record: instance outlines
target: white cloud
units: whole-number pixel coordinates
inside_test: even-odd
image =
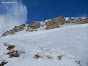
[[[13,4],[4,4],[6,3],[0,4],[0,15],[1,13],[0,18],[0,35],[6,31],[12,29],[14,26],[19,25],[20,25],[26,22],[27,18],[27,10],[26,6],[23,5],[21,1],[19,2],[15,0],[13,1],[17,2]],[[7,1],[8,0],[6,0],[6,1]],[[12,0],[11,0],[11,1],[12,1]]]

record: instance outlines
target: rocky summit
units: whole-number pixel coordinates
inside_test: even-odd
[[[10,30],[5,32],[5,33],[2,34],[3,37],[9,35],[10,35],[13,34],[11,35],[15,34],[15,33],[23,30],[31,32],[40,30],[44,29],[45,30],[57,28],[59,28],[60,25],[64,25],[73,24],[84,24],[88,23],[88,17],[70,17],[72,16],[68,17],[58,16],[58,17],[50,19],[49,19],[42,21],[33,21],[28,24],[23,24],[19,26],[15,26],[14,28]]]

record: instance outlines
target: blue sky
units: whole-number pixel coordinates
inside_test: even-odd
[[[28,12],[28,22],[35,20],[33,21],[39,21],[48,19],[56,17],[60,15],[63,15],[65,17],[74,16],[72,17],[76,17],[80,16],[78,17],[88,16],[88,0],[23,0],[23,3],[27,6]]]

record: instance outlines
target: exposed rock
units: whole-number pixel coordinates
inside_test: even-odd
[[[16,34],[14,33],[20,31],[24,30],[25,24],[23,24],[19,26],[15,26],[12,30],[8,31],[7,31],[1,35],[3,36],[3,37],[8,35],[11,34]]]
[[[0,63],[0,66],[3,66],[9,62],[3,61],[4,62]]]
[[[27,30],[28,32],[30,28],[34,26],[32,25],[36,22],[33,21],[29,23],[27,27]]]
[[[83,24],[84,23],[84,19],[80,18],[81,17],[77,18],[79,17],[75,18],[71,18],[71,15],[68,20],[67,19],[66,23],[71,24]]]
[[[33,30],[34,29],[40,28],[40,22],[35,22],[33,26]]]
[[[19,26],[26,27],[26,26],[27,25],[23,24]]]
[[[57,56],[60,61],[62,59],[62,55],[58,56]]]
[[[20,31],[24,30],[24,28],[21,24],[21,26],[15,26],[13,29],[13,31],[17,32]]]
[[[45,55],[41,56],[40,55],[36,55],[32,58],[38,59],[42,58],[43,59],[47,59],[51,60],[52,58],[52,56]]]
[[[13,30],[9,30],[11,31],[7,31],[1,35],[3,36],[3,37],[8,35],[11,34],[15,34],[15,31]]]
[[[18,28],[17,30],[18,26],[16,26],[12,29],[16,32],[18,31]]]
[[[14,30],[10,30],[9,33],[10,34],[15,34],[15,31]]]
[[[85,19],[83,19],[80,17],[79,17],[76,22],[75,24],[84,24],[85,23],[84,20]]]
[[[76,63],[79,64],[80,64],[80,61],[76,60]]]
[[[57,18],[52,18],[52,19],[45,20],[41,23],[39,21],[33,21],[31,22],[26,26],[26,24],[23,24],[19,26],[15,26],[12,30],[9,31],[6,31],[5,33],[2,34],[3,37],[9,35],[9,34],[15,34],[16,32],[24,30],[25,28],[24,27],[27,27],[26,31],[33,32],[33,31],[37,31],[37,28],[40,28],[41,31],[41,28],[44,29],[48,30],[49,29],[59,28],[59,25],[62,25],[66,23],[66,24],[85,24],[85,23],[88,23],[88,17],[85,18],[84,20],[83,18],[80,17],[78,18],[78,17],[77,18],[73,18],[70,16],[69,19],[67,20],[63,16],[59,16]],[[40,27],[42,27],[40,28]]]
[[[27,25],[23,24],[19,26],[15,26],[13,29],[13,31],[17,32],[20,31],[24,30],[24,27]]]
[[[69,19],[71,20],[72,19],[70,15]]]
[[[57,20],[55,21],[57,21],[59,25],[63,25],[65,22],[65,18],[62,16],[58,16]]]
[[[73,24],[83,24],[88,23],[88,17],[87,17],[84,19],[80,17],[78,18],[73,18],[69,17],[69,18],[66,22],[66,23]]]
[[[88,17],[85,18],[85,23],[88,23]]]
[[[74,22],[74,20],[75,19],[71,18],[71,15],[68,20],[65,22],[71,24],[69,23]]]
[[[37,22],[33,21],[29,23],[27,27],[27,31],[29,31],[31,29],[35,29],[40,28],[40,22]]]
[[[8,45],[8,48],[6,49],[11,50],[15,48],[15,45]]]
[[[51,19],[51,21],[47,22],[46,23],[46,30],[50,29],[59,28],[58,21],[57,23],[55,18]]]
[[[28,32],[33,32],[35,30],[31,30]]]
[[[38,59],[43,57],[39,55],[35,55],[33,58]]]
[[[33,31],[37,31],[39,30],[35,30]]]
[[[9,51],[7,54],[9,55],[9,58],[18,57],[20,57],[20,53],[16,50],[11,50],[13,51]]]
[[[1,35],[3,36],[3,37],[8,35],[9,33],[9,31],[7,31]]]

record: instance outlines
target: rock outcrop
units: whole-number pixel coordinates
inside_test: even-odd
[[[84,24],[85,23],[84,18],[83,20],[80,16],[76,21],[76,24]]]
[[[28,24],[29,25],[23,24],[19,26],[15,26],[12,30],[8,31],[5,32],[5,34],[4,32],[2,36],[6,36],[10,34],[12,34],[12,35],[16,33],[17,32],[21,31],[25,29],[25,30],[30,32],[37,31],[43,29],[47,30],[50,29],[59,28],[59,25],[70,24],[83,24],[88,23],[88,17],[83,18],[81,17],[74,17],[74,18],[70,16],[68,19],[66,19],[62,16],[58,16],[57,18],[54,18],[42,21],[41,22],[37,21],[33,21]]]
[[[65,22],[65,18],[62,16],[58,16],[57,18],[53,18],[48,22],[46,22],[46,30],[50,29],[59,28],[59,25],[63,25]]]
[[[64,24],[66,19],[62,16],[58,16],[56,20],[56,23],[57,21],[59,25],[63,25]]]
[[[75,23],[75,19],[73,18],[71,18],[71,15],[68,20],[67,19],[66,24]]]
[[[87,17],[84,19],[85,23],[88,23],[88,17]]]
[[[58,21],[57,23],[55,18],[51,19],[51,21],[47,22],[46,23],[46,30],[50,29],[59,28]]]
[[[84,19],[80,17],[75,18],[71,18],[71,15],[68,20],[65,22],[68,24],[83,24],[88,23],[88,17],[84,18]]]
[[[9,31],[6,31],[6,32],[1,35],[3,36],[7,36],[9,33]]]
[[[38,20],[37,22],[33,21],[29,23],[27,27],[27,30],[25,31],[30,31],[34,29],[40,28],[40,22]]]
[[[25,24],[23,24],[19,26],[15,26],[12,30],[8,31],[7,31],[1,35],[3,36],[3,37],[8,35],[11,34],[15,34],[16,32],[24,30]]]

